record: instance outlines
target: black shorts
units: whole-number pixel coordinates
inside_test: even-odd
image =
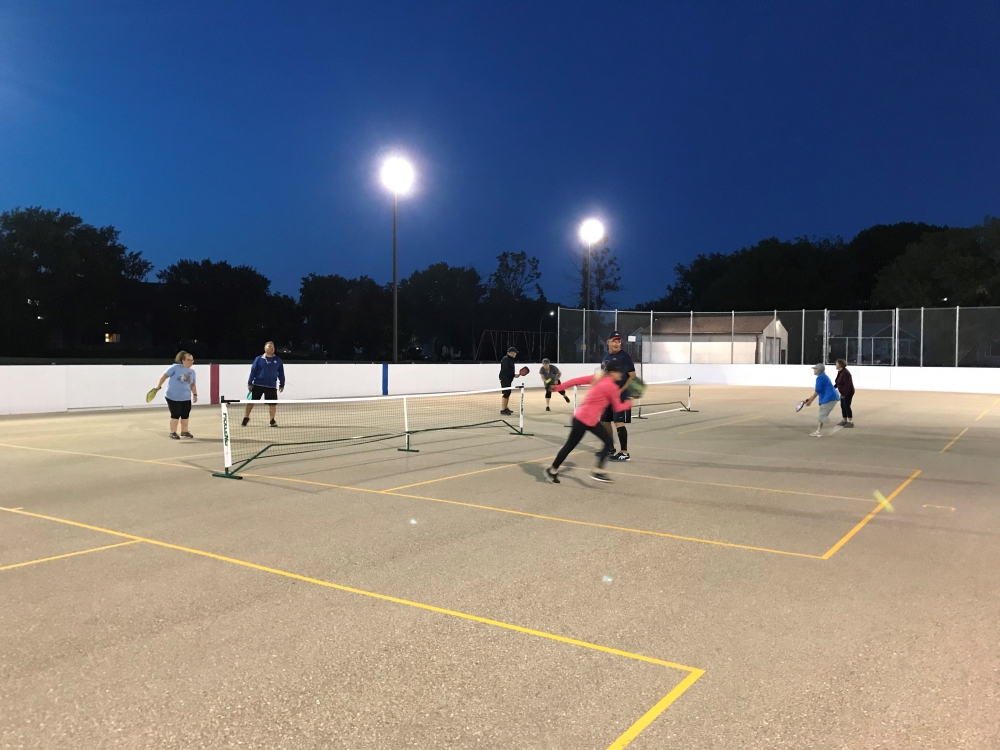
[[[251,400],[263,400],[276,401],[278,398],[278,393],[277,388],[261,386],[254,384],[251,389]]]
[[[631,408],[624,411],[614,412],[612,408],[608,407],[602,414],[600,422],[610,423],[611,422],[624,424],[631,423]]]
[[[545,395],[546,399],[551,398],[552,389],[556,386],[561,385],[561,380],[557,378],[551,381],[552,382],[545,385]]]
[[[502,393],[503,398],[510,398],[511,392],[512,380],[500,380],[501,386],[504,389]]]
[[[192,400],[179,401],[168,399],[166,400],[169,410],[171,419],[188,419],[191,411],[192,404]]]

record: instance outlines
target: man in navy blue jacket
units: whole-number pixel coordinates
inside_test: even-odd
[[[251,400],[260,400],[277,401],[277,394],[283,390],[285,382],[284,368],[281,359],[275,355],[275,348],[274,343],[269,341],[265,344],[264,354],[256,357],[251,367],[248,383],[248,388]],[[276,427],[276,404],[269,404],[270,427]],[[250,414],[253,408],[253,404],[247,404],[242,426],[246,426],[249,422]]]

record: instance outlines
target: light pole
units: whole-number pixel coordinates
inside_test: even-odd
[[[584,263],[585,289],[585,297],[583,315],[584,353],[583,361],[586,362],[586,353],[589,347],[589,342],[587,336],[587,311],[590,307],[591,283],[591,270],[592,250],[594,245],[605,237],[605,229],[602,222],[594,218],[588,218],[581,223],[579,230],[579,236],[586,247]]]
[[[539,352],[540,356],[539,359],[544,358],[540,355],[544,354],[543,348],[542,329],[542,324],[546,316],[555,316],[555,311],[550,311],[545,315],[540,318],[539,331],[540,336],[539,341]]]
[[[605,229],[603,223],[594,218],[589,218],[582,222],[579,231],[580,238],[586,246],[585,267],[585,310],[590,307],[591,278],[591,260],[593,245],[605,237]]]
[[[414,171],[412,165],[405,159],[401,157],[390,157],[385,160],[382,166],[381,175],[383,185],[393,193],[393,361],[398,363],[398,264],[397,241],[397,201],[399,194],[406,194],[411,187],[414,180]]]

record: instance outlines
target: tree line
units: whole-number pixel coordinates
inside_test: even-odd
[[[0,213],[0,334],[5,339],[7,356],[166,356],[183,347],[200,357],[243,358],[259,352],[265,340],[273,340],[280,351],[302,358],[378,361],[392,357],[392,286],[367,276],[355,278],[311,273],[301,280],[298,300],[272,290],[270,280],[254,268],[222,261],[182,259],[155,273],[150,262],[121,243],[115,227],[96,228],[71,213],[34,207]],[[539,261],[523,252],[504,252],[498,256],[496,269],[485,278],[474,268],[435,263],[399,281],[400,359],[473,359],[484,330],[555,331],[547,313],[555,308],[540,286]]]
[[[1000,219],[987,216],[982,224],[965,229],[908,222],[873,226],[858,233],[852,240],[799,238],[786,242],[773,237],[730,254],[717,253],[699,254],[692,262],[674,266],[675,280],[661,297],[641,304],[638,309],[672,311],[750,311],[780,309],[854,309],[971,306],[1000,306]]]
[[[379,361],[392,356],[392,287],[367,276],[352,278],[311,273],[302,278],[297,299],[271,290],[271,280],[252,267],[221,261],[182,259],[154,273],[153,264],[121,243],[115,227],[94,227],[71,213],[34,207],[0,212],[0,329],[7,356],[166,356],[183,347],[201,357],[242,359],[257,352],[265,340],[274,340],[279,349],[302,358]],[[690,263],[677,265],[663,296],[634,307],[667,311],[707,311],[793,309],[852,309],[1000,305],[1000,219],[988,216],[980,226],[961,228],[909,223],[870,226],[846,243],[842,238],[780,240],[773,237],[735,252],[699,254]],[[399,281],[400,358],[469,360],[475,356],[486,331],[554,331],[555,319],[548,315],[558,304],[543,293],[538,259],[519,251],[499,254],[495,269],[484,277],[474,267],[435,263]],[[573,266],[574,306],[581,307],[588,291],[583,281],[589,275],[591,308],[611,308],[624,287],[615,251],[604,241]],[[503,355],[487,346],[484,359]],[[547,353],[555,354],[553,335]]]

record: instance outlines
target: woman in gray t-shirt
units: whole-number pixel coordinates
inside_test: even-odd
[[[175,363],[167,369],[158,382],[156,389],[160,390],[165,382],[167,382],[165,397],[170,413],[170,438],[177,440],[181,438],[194,438],[188,430],[188,421],[192,405],[197,399],[196,373],[193,369],[193,355],[182,350],[175,356]],[[180,430],[178,435],[178,425]]]

